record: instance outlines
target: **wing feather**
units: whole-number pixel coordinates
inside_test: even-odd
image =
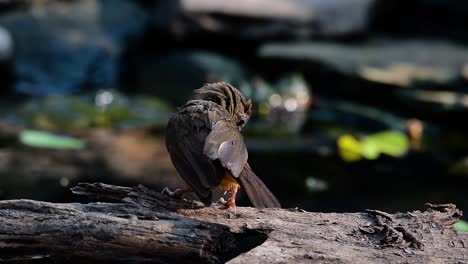
[[[225,120],[219,120],[213,127],[211,131],[206,138],[203,153],[212,160],[219,159],[222,165],[226,168],[228,168],[233,176],[238,177],[240,174],[248,158],[248,154],[242,136],[237,128]]]
[[[180,176],[187,182],[195,193],[206,203],[211,202],[211,188],[217,186],[224,175],[224,169],[218,164],[207,157],[203,152],[204,140],[211,130],[203,121],[204,120],[187,122],[187,117],[181,115],[177,115],[170,120],[166,129],[166,145],[171,157],[173,163]],[[195,134],[193,131],[197,131]]]

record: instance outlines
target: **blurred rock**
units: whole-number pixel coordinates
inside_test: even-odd
[[[11,32],[15,43],[16,60],[15,67],[17,81],[15,88],[18,93],[33,95],[60,94],[73,92],[86,87],[98,87],[107,88],[116,86],[119,57],[129,38],[142,33],[147,20],[146,13],[132,1],[122,0],[102,0],[98,1],[84,0],[77,1],[53,3],[44,5],[34,5],[28,9],[12,12],[0,18],[0,24]]]
[[[229,1],[207,0],[180,0],[178,1],[159,1],[157,6],[154,20],[156,25],[165,27],[177,35],[186,35],[203,32],[224,34],[233,37],[252,39],[257,39],[283,37],[306,38],[313,37],[341,37],[365,32],[368,26],[369,14],[375,0],[242,0],[233,2]]]
[[[0,27],[0,62],[4,62],[10,60],[13,56],[13,40],[11,35],[9,31],[2,27]]]
[[[421,84],[426,85],[445,85],[454,83],[462,79],[463,68],[468,59],[468,48],[442,41],[415,40],[405,40],[377,39],[358,45],[351,45],[332,43],[313,43],[267,44],[260,48],[260,56],[264,58],[277,59],[312,65],[320,64],[343,75],[375,82],[403,87]]]
[[[11,84],[13,79],[13,60],[14,46],[12,37],[9,31],[4,28],[0,25],[0,81],[3,85],[3,89],[0,89],[0,96],[4,96],[10,93]]]
[[[147,56],[135,64],[134,71],[136,75],[135,85],[144,93],[154,95],[169,101],[177,106],[183,104],[192,94],[194,89],[200,88],[205,82],[224,81],[229,82],[237,86],[247,78],[248,72],[244,65],[233,59],[220,54],[206,51],[180,50],[176,50],[167,54]]]

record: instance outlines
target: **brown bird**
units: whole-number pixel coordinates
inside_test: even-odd
[[[162,191],[172,196],[180,197],[187,192],[194,192],[205,205],[211,205],[212,199],[212,191],[218,189],[224,191],[224,196],[228,191],[232,194],[226,202],[222,197],[219,201],[225,204],[226,208],[235,206],[236,194],[240,185],[244,188],[253,205],[258,208],[280,207],[278,200],[252,170],[247,162],[248,154],[241,133],[242,128],[250,118],[252,105],[250,100],[246,100],[238,89],[227,83],[220,82],[207,84],[195,91],[193,97],[174,114],[169,121],[166,132],[166,146],[172,161],[176,169],[188,186],[184,189],[178,189],[173,192],[166,188]]]

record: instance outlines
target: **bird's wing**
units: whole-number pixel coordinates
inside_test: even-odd
[[[218,163],[209,159],[203,152],[204,142],[211,130],[211,123],[202,115],[198,116],[182,115],[175,115],[169,122],[166,131],[166,145],[171,157],[171,159],[179,174],[199,197],[204,203],[211,203],[211,188],[217,186],[224,175],[224,168]]]
[[[206,156],[213,160],[219,159],[222,165],[230,171],[233,176],[238,177],[247,161],[248,154],[241,134],[237,127],[226,120],[220,120],[215,124],[207,137],[206,137],[203,151]]]

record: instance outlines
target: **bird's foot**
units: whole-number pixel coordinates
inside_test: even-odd
[[[222,196],[220,199],[219,197],[219,200],[215,203],[218,204],[225,205],[226,203],[226,202]]]
[[[231,198],[226,201],[222,196],[217,202],[217,204],[219,204],[225,207],[223,208],[225,209],[234,208],[235,211],[236,208],[235,201],[232,199]]]

